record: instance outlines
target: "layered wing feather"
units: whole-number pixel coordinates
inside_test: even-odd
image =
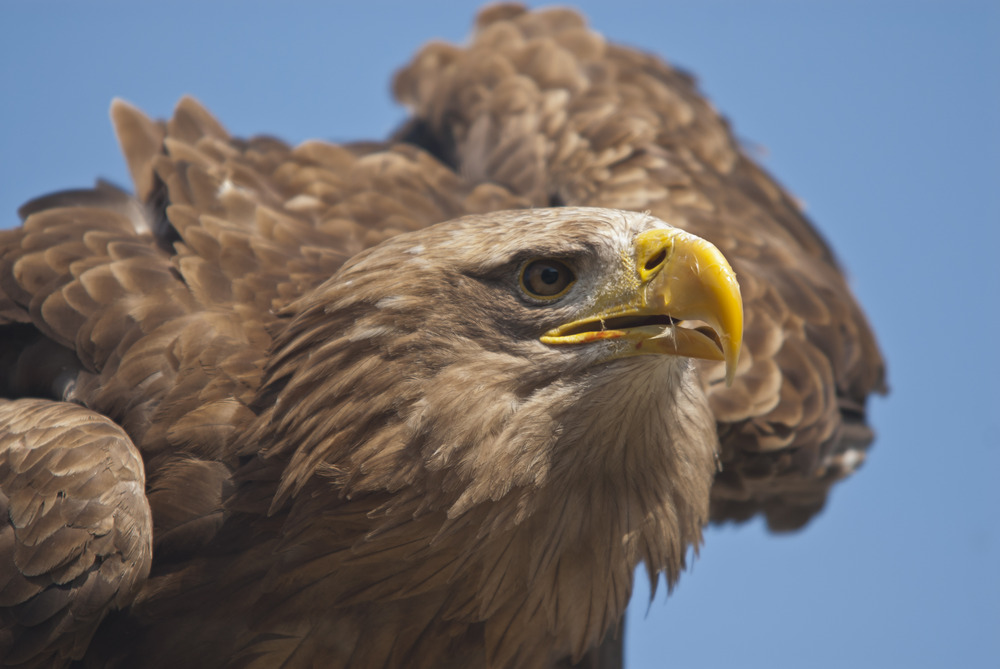
[[[49,667],[83,656],[91,637],[108,611],[129,605],[150,569],[152,553],[152,522],[144,491],[144,468],[136,448],[121,428],[102,416],[76,405],[24,398],[16,401],[0,400],[0,628],[0,656],[6,664],[28,667]]]
[[[0,233],[0,297],[5,308],[0,334],[5,339],[0,369],[2,395],[49,397],[54,411],[79,409],[70,400],[109,417],[124,428],[146,460],[146,491],[153,518],[154,577],[142,597],[141,610],[152,616],[186,598],[187,572],[175,570],[215,539],[232,510],[227,506],[239,462],[263,447],[243,440],[242,431],[254,418],[249,404],[257,392],[275,333],[283,330],[281,311],[286,305],[333,275],[347,258],[393,235],[468,213],[523,207],[525,203],[496,185],[469,183],[416,146],[366,144],[346,148],[313,141],[293,149],[271,138],[234,139],[196,102],[185,98],[167,124],[156,123],[124,103],[115,102],[112,113],[141,201],[108,184],[39,198],[22,208],[22,228]],[[251,551],[241,562],[259,579],[269,558]],[[265,657],[307,652],[290,639]],[[16,485],[31,485],[30,473],[22,473]],[[114,655],[131,652],[124,647],[107,651]]]
[[[698,92],[691,78],[651,56],[609,44],[569,10],[531,12],[506,4],[483,11],[468,47],[430,44],[395,79],[395,92],[415,115],[389,142],[338,146],[312,140],[294,148],[272,138],[235,139],[193,99],[183,99],[168,122],[155,122],[121,101],[111,112],[135,186],[135,198],[110,185],[40,198],[22,208],[23,227],[0,233],[0,397],[48,397],[0,404],[11,415],[0,440],[0,486],[9,504],[26,489],[74,491],[49,514],[21,528],[13,524],[0,535],[0,560],[21,560],[20,533],[50,532],[49,564],[0,570],[15,636],[0,636],[20,657],[35,658],[46,643],[67,658],[79,654],[102,615],[132,602],[149,568],[149,542],[157,559],[141,605],[147,616],[186,587],[185,561],[213,541],[234,513],[267,515],[272,499],[232,501],[249,457],[281,445],[255,443],[242,431],[270,396],[261,386],[273,343],[284,327],[283,309],[334,274],[346,260],[394,235],[467,214],[526,207],[582,205],[644,210],[715,242],[739,274],[747,312],[744,352],[735,384],[725,388],[721,367],[705,363],[700,374],[719,424],[722,468],[713,487],[713,519],[725,520],[763,513],[777,530],[801,526],[823,505],[830,486],[860,463],[872,435],[864,423],[865,396],[883,387],[883,365],[873,338],[831,252],[791,198],[741,152],[726,124]],[[62,457],[91,465],[95,480],[105,481],[107,457],[123,463],[106,482],[106,490],[132,489],[128,508],[106,512],[140,527],[129,544],[106,538],[107,516],[89,512],[101,531],[77,528],[59,510],[91,505],[100,494],[57,473]],[[330,631],[319,622],[313,635],[258,639],[248,663],[321,650]],[[250,579],[249,562],[294,541],[257,546],[234,564],[232,579]],[[33,448],[46,470],[11,465],[10,453]],[[357,649],[376,666],[380,655],[404,650]],[[263,584],[310,576],[272,572]],[[235,531],[223,538],[250,547],[254,540]],[[369,522],[368,516],[342,513],[338,522]],[[387,630],[401,649],[419,643]]]

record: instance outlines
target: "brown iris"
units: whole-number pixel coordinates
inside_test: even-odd
[[[565,293],[574,282],[576,277],[572,270],[563,262],[555,259],[537,259],[527,263],[521,273],[521,286],[531,297],[539,299],[552,299],[560,296]]]

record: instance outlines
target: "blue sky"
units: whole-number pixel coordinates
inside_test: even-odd
[[[770,536],[759,522],[710,529],[700,557],[669,599],[661,593],[647,608],[645,584],[638,580],[627,636],[628,667],[995,667],[1000,661],[1000,493],[1000,399],[997,357],[1000,208],[1000,2],[721,1],[636,3],[624,1],[579,3],[596,29],[613,39],[657,53],[697,74],[704,90],[770,171],[802,200],[843,261],[888,357],[892,394],[870,405],[879,440],[860,474],[837,488],[825,512],[801,533]],[[198,96],[235,135],[270,133],[295,143],[311,137],[339,140],[384,137],[405,115],[387,93],[391,74],[431,37],[459,41],[467,37],[477,2],[262,3],[258,2],[133,2],[0,3],[0,228],[16,224],[16,206],[42,192],[89,185],[98,175],[126,185],[129,181],[107,118],[110,100],[120,95],[156,117],[167,116],[182,93]]]

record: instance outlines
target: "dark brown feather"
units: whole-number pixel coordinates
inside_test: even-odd
[[[823,506],[829,488],[860,464],[872,436],[864,421],[865,397],[883,388],[883,366],[873,336],[827,245],[785,191],[747,158],[690,77],[647,55],[606,43],[573,12],[501,5],[482,11],[468,47],[430,44],[396,78],[393,90],[414,116],[389,142],[336,146],[313,140],[292,148],[273,138],[234,139],[204,108],[187,97],[164,124],[117,100],[111,112],[137,197],[109,185],[41,197],[22,207],[23,226],[0,234],[0,394],[19,400],[0,403],[0,496],[11,520],[0,528],[0,663],[44,666],[87,654],[88,666],[215,666],[492,667],[620,666],[622,616],[637,563],[675,583],[704,523],[764,514],[774,529],[798,528]],[[722,249],[740,277],[746,311],[745,346],[734,385],[726,388],[720,364],[698,364],[699,383],[684,368],[619,366],[663,391],[655,403],[612,374],[560,405],[576,370],[555,369],[520,328],[521,307],[505,300],[496,268],[537,247],[574,254],[607,225],[576,209],[499,213],[554,205],[582,205],[641,211],[705,237]],[[120,488],[144,484],[145,496],[107,498]]]
[[[29,667],[49,667],[82,657],[95,630],[109,610],[129,602],[148,575],[152,556],[150,510],[143,491],[144,475],[141,458],[125,433],[109,420],[81,407],[44,400],[25,399],[14,401],[0,400],[0,512],[5,520],[0,529],[0,655],[7,664]]]

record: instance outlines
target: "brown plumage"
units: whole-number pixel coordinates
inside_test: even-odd
[[[498,6],[482,12],[469,47],[430,44],[396,77],[395,92],[414,117],[388,142],[337,146],[315,141],[291,148],[272,138],[236,139],[192,99],[181,100],[170,122],[156,123],[121,101],[111,113],[134,183],[134,198],[109,184],[40,198],[22,207],[23,226],[0,235],[0,396],[0,490],[9,521],[0,531],[0,665],[162,667],[549,667],[579,661],[611,667],[621,660],[615,637],[638,562],[674,583],[705,522],[765,515],[773,529],[798,528],[822,507],[831,484],[854,471],[872,437],[863,420],[866,395],[882,388],[883,367],[874,339],[828,248],[786,193],[746,157],[691,80],[651,56],[608,44],[571,11]],[[734,320],[711,321],[736,288],[703,288],[720,306],[695,315],[673,294],[660,312],[647,305],[672,276],[699,292],[713,249],[669,230],[663,221],[709,240],[727,257],[739,281],[746,316],[742,352],[728,387],[725,365],[735,363]],[[532,266],[545,284],[572,277],[563,292],[533,292]],[[702,334],[667,318],[706,320],[716,335]],[[697,267],[680,264],[688,247]]]

